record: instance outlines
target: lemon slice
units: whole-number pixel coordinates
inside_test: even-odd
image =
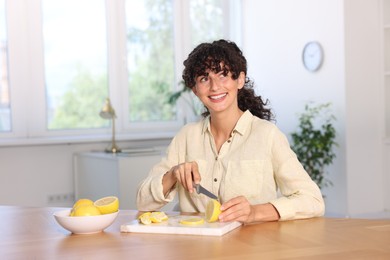
[[[211,223],[217,221],[220,214],[221,214],[221,210],[220,209],[221,205],[217,200],[213,199],[210,199],[208,203],[206,208],[205,215],[206,221]]]
[[[156,212],[156,213],[162,221],[168,220],[168,216],[163,212]]]
[[[94,216],[101,215],[101,213],[99,209],[96,206],[92,205],[84,205],[86,204],[76,207],[73,211],[73,215],[70,215],[75,217],[90,216]]]
[[[165,213],[163,212],[153,212],[150,214],[150,218],[153,223],[160,223],[165,220],[168,219]]]
[[[188,218],[180,220],[179,223],[185,225],[193,226],[200,225],[204,224],[204,219],[199,217],[195,217],[191,218]]]
[[[140,222],[141,223],[145,225],[148,225],[152,223],[151,219],[150,218],[151,212],[147,212],[142,214],[138,217],[138,218]]]
[[[148,218],[151,214],[151,212],[146,212],[144,213],[143,213],[137,218],[140,219],[143,217],[148,216]]]
[[[156,212],[146,212],[140,215],[138,218],[141,223],[147,225],[153,223],[160,223],[163,221],[168,220],[168,216],[163,212],[158,211]]]
[[[119,207],[119,200],[117,197],[113,196],[109,196],[96,200],[94,203],[95,206],[99,209],[102,214],[109,214],[118,211]]]

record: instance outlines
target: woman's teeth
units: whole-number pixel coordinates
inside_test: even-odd
[[[214,100],[222,98],[228,94],[225,93],[223,94],[222,94],[214,96],[210,96],[210,99],[214,99]]]

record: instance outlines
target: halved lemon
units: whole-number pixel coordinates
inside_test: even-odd
[[[180,224],[192,226],[200,225],[204,224],[204,219],[199,217],[193,217],[191,218],[186,218],[179,221]]]
[[[212,199],[208,202],[206,209],[205,214],[206,221],[211,223],[217,221],[220,214],[221,214],[221,210],[220,209],[221,205],[218,200]]]
[[[75,208],[74,208],[72,217],[73,216],[75,217],[88,216],[94,216],[101,215],[101,213],[99,209],[95,206],[93,205],[89,205],[83,204],[85,205],[81,205]]]
[[[117,197],[113,196],[109,196],[96,200],[94,203],[95,206],[99,209],[102,214],[109,214],[118,211],[119,207],[119,200]]]

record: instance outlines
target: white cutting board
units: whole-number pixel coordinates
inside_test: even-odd
[[[177,215],[175,216],[169,216],[169,219],[160,223],[154,223],[147,225],[142,224],[137,220],[121,225],[120,232],[150,233],[171,234],[201,235],[212,236],[221,236],[238,227],[241,226],[241,222],[228,222],[224,223],[220,222],[209,223],[205,221],[203,225],[189,226],[178,223],[182,218],[192,218],[195,216],[181,215]]]

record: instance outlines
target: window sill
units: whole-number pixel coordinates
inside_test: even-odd
[[[1,138],[0,147],[21,146],[28,146],[51,145],[56,145],[60,144],[66,145],[73,144],[110,142],[112,138],[110,134],[91,134],[87,135],[58,136],[38,137],[33,137]],[[155,140],[161,140],[172,139],[177,132],[176,130],[171,132],[142,133],[120,134],[116,134],[116,142],[126,141],[127,142],[132,141]]]

